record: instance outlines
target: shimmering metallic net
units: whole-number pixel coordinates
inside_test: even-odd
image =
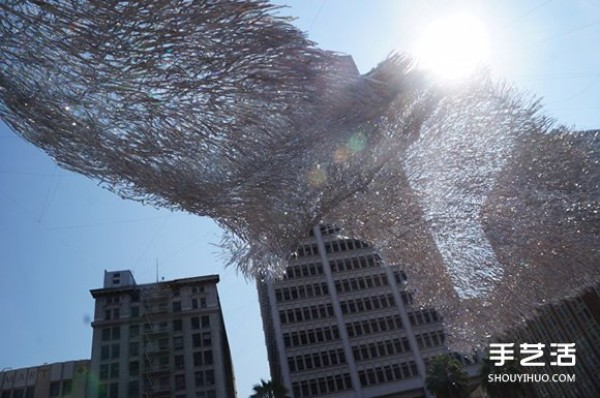
[[[261,0],[163,1],[140,2],[7,0],[0,3],[0,116],[14,131],[52,156],[61,166],[96,179],[122,197],[214,218],[226,231],[223,241],[233,263],[247,276],[276,274],[312,226],[322,220],[335,221],[349,232],[378,246],[386,261],[404,264],[422,303],[441,305],[457,342],[472,343],[528,315],[535,304],[564,296],[598,278],[598,218],[599,144],[595,134],[551,130],[551,122],[539,114],[539,104],[489,80],[483,72],[470,86],[438,89],[403,56],[392,56],[366,75],[360,76],[349,58],[318,49],[282,17],[273,15],[274,6]]]

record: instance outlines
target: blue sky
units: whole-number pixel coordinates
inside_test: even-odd
[[[2,317],[0,332],[0,368],[14,368],[89,357],[91,341],[90,319],[93,314],[93,301],[88,290],[102,286],[103,270],[132,269],[139,284],[155,281],[157,260],[160,276],[169,279],[214,273],[222,275],[219,287],[234,362],[240,398],[248,396],[254,383],[269,376],[256,292],[253,283],[246,281],[232,269],[224,269],[219,249],[211,244],[219,242],[220,231],[209,219],[157,209],[121,199],[91,180],[59,168],[41,151],[19,138],[4,125],[0,124],[0,310]],[[300,0],[276,2],[291,5],[280,13],[300,17],[295,23],[323,48],[352,54],[361,72],[366,72],[394,50],[402,52],[410,47],[428,21],[463,8],[479,16],[489,30],[492,52],[492,71],[499,78],[504,78],[526,92],[543,96],[547,114],[562,123],[584,129],[600,128],[600,60],[597,49],[600,38],[600,0],[473,1],[411,0],[383,1]]]

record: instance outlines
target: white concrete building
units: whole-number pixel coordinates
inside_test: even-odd
[[[405,289],[406,276],[399,266],[384,266],[373,248],[361,241],[341,236],[337,228],[324,224],[314,228],[309,237],[299,248],[295,259],[290,262],[283,279],[258,283],[259,297],[272,377],[286,385],[292,398],[320,397],[343,398],[412,398],[431,396],[424,388],[425,370],[428,359],[447,352],[441,319],[433,309],[413,309],[411,296]]]

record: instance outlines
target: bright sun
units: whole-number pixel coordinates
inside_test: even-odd
[[[447,81],[454,81],[464,79],[478,67],[489,60],[490,52],[489,38],[485,26],[475,17],[468,15],[453,15],[433,22],[427,27],[416,44],[412,52],[418,67],[428,70],[440,78]]]

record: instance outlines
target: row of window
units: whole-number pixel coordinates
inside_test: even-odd
[[[397,315],[384,317],[381,318],[364,320],[346,323],[346,327],[349,338],[350,337],[360,336],[401,329],[402,325],[401,318]]]
[[[101,346],[100,359],[103,360],[116,359],[120,357],[120,343],[110,345],[106,344]],[[211,347],[212,343],[211,334],[208,330],[207,332],[198,333],[192,334],[192,345],[194,348],[205,347]],[[168,349],[168,338],[164,337],[153,341],[145,341],[144,346],[145,352],[164,351]],[[182,350],[184,346],[183,336],[175,336],[173,339],[173,348],[176,350]],[[131,342],[129,346],[129,356],[134,357],[139,355],[139,342]]]
[[[318,255],[318,247],[315,243],[311,245],[303,245],[298,248],[297,252],[297,256],[300,257],[312,256],[313,255]]]
[[[445,336],[443,331],[439,330],[439,331],[421,334],[416,336],[416,340],[418,345],[420,349],[427,348],[442,346],[445,341]]]
[[[356,278],[337,280],[335,282],[335,287],[337,292],[340,293],[355,291],[362,291],[366,289],[373,288],[377,288],[388,285],[388,281],[385,274],[379,274],[377,275],[371,275],[357,276]]]
[[[369,256],[364,256],[348,258],[344,259],[330,260],[330,266],[333,273],[356,270],[370,268],[378,266],[375,256],[371,255]]]
[[[414,361],[410,361],[399,364],[397,363],[390,365],[371,369],[361,370],[358,373],[361,385],[365,386],[381,384],[418,376],[418,372],[416,364]]]
[[[292,383],[292,389],[296,398],[302,398],[314,396],[319,396],[352,389],[352,383],[350,374],[346,373],[344,374],[340,374]]]
[[[284,275],[284,279],[291,279],[296,278],[309,277],[321,275],[324,273],[322,265],[319,263],[310,263],[312,264],[307,264],[291,266],[288,267]]]
[[[408,352],[410,352],[410,348],[408,340],[405,336],[400,339],[394,339],[359,345],[352,347],[354,357],[356,361],[363,361],[373,359],[377,359],[388,356],[392,356]]]
[[[317,369],[324,367],[337,365],[346,363],[346,359],[342,348],[336,350],[332,350],[308,354],[288,358],[288,365],[291,372],[297,372],[306,370]]]
[[[279,288],[275,290],[275,294],[277,302],[281,302],[314,297],[325,296],[329,294],[327,285],[326,281],[322,283],[318,283],[299,286],[294,286],[287,288]]]
[[[12,398],[33,398],[34,396],[34,388],[32,385],[31,387],[23,388],[17,388],[13,390],[12,391]],[[11,390],[3,390],[1,394],[0,393],[0,398],[11,398]],[[54,395],[57,396],[59,395]]]
[[[314,320],[328,318],[334,316],[333,306],[330,304],[324,304],[301,308],[296,308],[285,310],[279,311],[281,322],[282,324]]]
[[[345,239],[343,240],[337,240],[325,243],[325,248],[327,253],[335,253],[343,251],[356,250],[364,248],[371,248],[368,244],[364,242],[352,239]]]
[[[337,326],[333,326],[323,327],[307,330],[295,331],[287,333],[284,333],[283,338],[285,347],[287,348],[300,346],[304,346],[308,344],[313,344],[325,342],[328,342],[339,339],[339,332]]]
[[[392,294],[391,294],[374,297],[364,297],[342,301],[340,304],[341,309],[343,314],[349,314],[380,309],[387,308],[395,306],[395,302]]]
[[[440,317],[434,309],[425,309],[423,310],[415,311],[408,314],[410,322],[412,326],[419,326],[423,324],[427,324],[436,322],[441,321]]]

